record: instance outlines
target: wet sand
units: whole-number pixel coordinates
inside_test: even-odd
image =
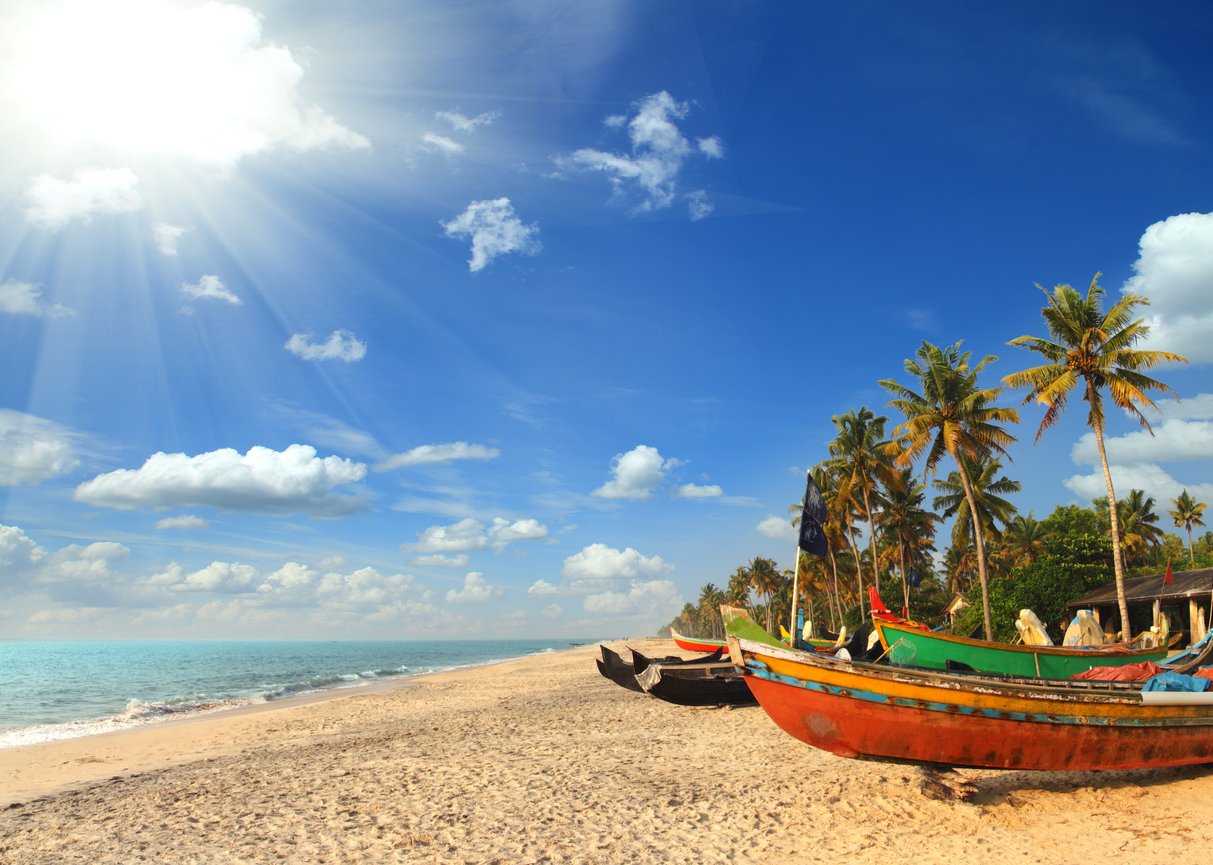
[[[779,731],[759,708],[681,708],[620,688],[597,674],[596,645],[485,667],[425,677],[408,685],[263,707],[82,739],[0,750],[0,863],[603,863],[819,863],[849,857],[880,863],[1062,863],[1119,861],[1169,865],[1206,847],[1213,838],[1213,768],[1097,773],[960,772],[978,788],[970,803],[927,797],[917,769],[847,760],[814,750]],[[667,654],[671,642],[635,640],[645,654]]]

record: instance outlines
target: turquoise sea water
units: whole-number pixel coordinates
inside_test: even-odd
[[[357,687],[372,682],[489,663],[570,647],[569,639],[434,642],[413,641],[0,641],[0,748],[111,731],[186,715],[204,713],[311,692]]]

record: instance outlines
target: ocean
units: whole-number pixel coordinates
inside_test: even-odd
[[[529,640],[395,641],[0,641],[0,748],[96,734],[309,693],[352,688],[386,680],[405,679],[427,673],[485,664],[570,647],[569,639]]]

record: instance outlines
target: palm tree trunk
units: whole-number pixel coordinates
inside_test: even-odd
[[[909,594],[908,573],[905,552],[905,546],[899,537],[898,541],[901,566],[903,581],[903,592],[905,608],[907,616],[909,612]]]
[[[857,591],[858,596],[857,598],[860,617],[861,622],[867,620],[864,614],[863,585],[861,565],[861,557],[857,546],[855,542],[853,528],[848,525],[848,539],[855,559],[856,567]]]
[[[1127,605],[1121,549],[1121,541],[1116,499],[1105,448],[1102,421],[1097,419],[1092,424],[1095,435],[1108,495],[1111,534],[1112,538],[1115,579],[1123,639],[1127,642],[1132,639],[1132,634]]]
[[[880,579],[876,551],[876,534],[873,516],[870,504],[869,496],[869,492],[865,486],[863,491],[863,495],[870,536],[870,550],[872,559],[873,577],[874,577],[873,584],[876,588],[878,595],[880,591]]]
[[[977,556],[979,581],[981,586],[983,606],[983,620],[985,640],[993,640],[993,634],[989,594],[988,578],[983,540],[981,534],[980,519],[971,483],[963,462],[957,458],[957,463],[967,501],[969,505],[974,535],[975,548]]]
[[[1189,522],[1186,526],[1190,559],[1190,564],[1194,566],[1194,556],[1191,529],[1191,525]]]

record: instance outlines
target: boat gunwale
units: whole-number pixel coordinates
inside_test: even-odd
[[[909,633],[913,635],[925,634],[928,639],[963,646],[968,648],[1062,657],[1088,658],[1113,657],[1117,658],[1136,657],[1142,660],[1154,660],[1150,656],[1156,655],[1164,659],[1168,652],[1168,647],[1159,647],[1135,649],[1122,644],[1100,647],[1037,646],[1033,645],[1002,643],[975,639],[932,631],[928,632],[891,622],[875,620],[874,625],[884,649],[889,651],[890,645],[883,632],[886,628],[898,634]]]

